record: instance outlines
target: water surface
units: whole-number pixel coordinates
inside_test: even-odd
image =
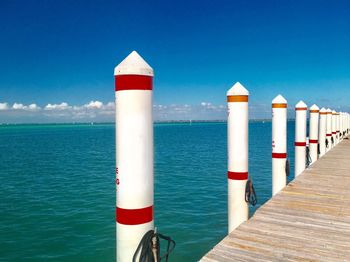
[[[22,125],[0,126],[0,244],[0,261],[115,261],[115,129],[113,124],[105,125]],[[175,239],[177,245],[170,261],[196,261],[225,236],[227,232],[227,170],[226,123],[183,123],[181,124],[156,124],[154,129],[155,137],[155,221],[158,231]],[[271,197],[271,122],[249,122],[249,171],[258,195],[258,205],[251,209],[251,213]],[[288,155],[293,159],[294,122],[288,122]]]

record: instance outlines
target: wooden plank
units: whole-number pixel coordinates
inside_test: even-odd
[[[203,257],[201,261],[211,262],[216,261],[350,261],[350,140],[344,140],[307,169],[284,189],[256,211],[252,218],[241,225]]]

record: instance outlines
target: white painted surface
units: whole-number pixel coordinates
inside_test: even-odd
[[[283,96],[279,95],[272,100],[272,154],[277,153],[287,153],[287,108],[274,108],[273,105],[276,104],[283,104],[288,105],[286,100]],[[286,173],[286,158],[272,158],[272,195],[276,194],[282,189],[286,186],[286,180],[287,182]]]
[[[228,171],[235,172],[248,172],[248,102],[228,102]],[[249,215],[249,210],[248,205],[245,200],[245,189],[247,180],[236,180],[228,179],[228,232],[231,232],[243,222],[247,220]],[[227,92],[227,96],[245,95],[249,95],[249,92],[238,82]]]
[[[137,75],[154,76],[154,74],[153,70],[147,62],[135,51],[133,51],[117,66],[115,67],[114,71],[114,75]]]
[[[153,205],[153,186],[154,182],[153,173],[153,139],[152,90],[124,90],[116,92],[116,165],[118,170],[116,180],[117,187],[116,198],[116,206],[125,209],[142,209]],[[135,225],[126,225],[116,222],[117,236],[117,261],[122,262],[130,262],[143,235],[148,231],[154,229],[154,220],[146,223]],[[120,63],[115,69],[115,75],[140,75],[153,76],[153,70],[136,52],[132,52],[129,56]]]
[[[326,138],[326,121],[327,115],[325,114],[320,114],[319,123],[319,137],[320,153],[319,157],[321,157],[325,154],[326,150],[325,142]],[[326,109],[325,108],[321,108],[320,113],[326,113]]]
[[[327,110],[326,123],[326,138],[328,145],[327,149],[326,147],[326,152],[327,152],[331,149],[332,145],[331,141],[332,133],[332,110],[328,108]]]
[[[318,134],[319,126],[318,128],[319,120],[319,113],[313,112],[311,111],[319,111],[319,107],[315,104],[310,107],[310,112],[309,138],[311,141],[314,140],[318,140]],[[311,164],[317,161],[318,157],[318,144],[316,143],[311,143],[309,144],[311,163],[309,164]]]
[[[294,107],[296,108],[295,133],[295,142],[302,143],[306,143],[306,120],[307,110],[298,110],[296,109],[303,108],[307,108],[307,105],[302,101],[301,101]],[[302,173],[305,168],[306,162],[306,147],[304,146],[295,146],[295,177]]]

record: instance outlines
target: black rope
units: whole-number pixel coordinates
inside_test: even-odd
[[[325,144],[326,148],[330,147],[329,146],[329,142],[327,138],[326,137]]]
[[[167,236],[165,236],[159,233],[157,233],[153,230],[149,230],[143,237],[140,242],[134,254],[132,262],[158,262],[165,258],[165,261],[168,261],[169,254],[174,250],[176,244],[174,240]],[[167,241],[167,249],[166,253],[161,256],[160,255],[160,239]],[[154,257],[153,248],[157,249],[156,250],[156,258]],[[136,259],[138,255],[139,253],[139,260],[137,261]]]
[[[334,139],[332,135],[331,140],[332,145],[334,145]]]
[[[253,206],[255,206],[257,203],[257,198],[253,184],[251,179],[249,179],[246,184],[245,193],[245,201]]]
[[[306,149],[306,167],[307,167],[312,163],[312,159],[311,159],[309,146],[307,146]]]
[[[320,143],[318,143],[317,146],[317,154],[320,155]]]
[[[286,164],[285,168],[286,176],[288,177],[290,174],[290,163],[289,159],[286,159]]]

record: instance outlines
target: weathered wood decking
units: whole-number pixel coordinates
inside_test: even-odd
[[[295,179],[283,190],[262,206],[251,219],[241,225],[212,249],[201,261],[350,261],[350,140],[344,140]]]

